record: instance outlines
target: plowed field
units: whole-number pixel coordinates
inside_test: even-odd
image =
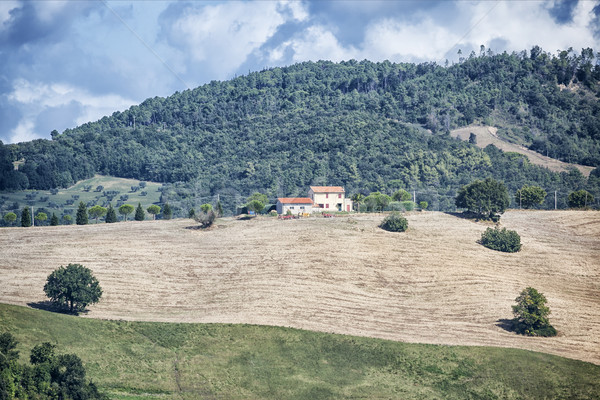
[[[43,285],[48,274],[58,266],[78,262],[92,269],[104,289],[103,299],[84,317],[112,319],[182,322],[219,322],[275,325],[423,343],[513,347],[540,351],[600,364],[600,212],[558,211],[509,211],[502,216],[502,225],[521,234],[523,250],[513,255],[489,250],[476,243],[488,225],[437,212],[408,214],[409,230],[399,235],[376,228],[383,216],[366,215],[281,221],[264,217],[246,221],[223,219],[211,231],[198,230],[192,220],[154,221],[94,225],[0,229],[0,302],[25,305],[44,301]],[[511,307],[520,291],[530,285],[546,295],[558,338],[531,338],[519,336],[504,329],[502,320],[512,318]]]

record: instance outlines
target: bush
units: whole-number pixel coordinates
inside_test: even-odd
[[[501,229],[497,228],[487,228],[485,232],[483,233],[479,243],[488,248],[499,251],[512,253],[517,252],[521,249],[520,237],[516,231],[507,230],[506,228]]]
[[[383,229],[392,232],[404,232],[408,227],[408,221],[399,213],[395,212],[385,217],[380,226]]]
[[[207,211],[201,211],[195,215],[194,219],[200,224],[202,228],[208,228],[213,225],[214,222],[216,218],[216,216],[215,212],[211,209]]]
[[[518,333],[533,336],[544,336],[542,337],[556,336],[556,329],[550,325],[548,318],[550,311],[546,304],[547,301],[544,295],[533,288],[529,287],[520,293],[520,294],[515,300],[518,305],[512,306],[514,317],[512,324],[513,330]]]

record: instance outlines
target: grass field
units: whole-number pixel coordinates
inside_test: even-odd
[[[91,203],[101,205],[108,201],[107,197],[102,192],[107,191],[119,191],[111,202],[115,208],[121,196],[125,195],[129,197],[124,203],[136,206],[139,201],[145,209],[150,205],[159,202],[160,194],[158,190],[162,185],[154,182],[146,182],[145,188],[132,192],[131,187],[139,185],[140,181],[136,180],[95,175],[95,177],[82,181],[66,189],[59,189],[57,194],[53,195],[50,191],[38,190],[33,190],[9,192],[3,191],[0,195],[0,216],[10,211],[20,213],[25,206],[33,207],[35,212],[41,208],[47,209],[49,218],[53,211],[59,217],[66,213],[74,217],[80,200],[86,204]],[[20,206],[18,210],[12,209],[15,202]],[[97,186],[104,186],[101,192],[96,191]],[[84,190],[86,186],[92,186],[89,191]],[[142,191],[148,192],[142,196]],[[35,194],[33,198],[26,197]]]
[[[539,351],[600,364],[600,213],[571,211],[509,211],[502,216],[502,225],[521,234],[523,249],[515,254],[496,252],[476,243],[488,225],[437,212],[407,214],[409,230],[401,235],[379,229],[380,214],[283,221],[265,217],[248,220],[220,219],[213,230],[200,231],[193,220],[151,221],[93,225],[0,229],[0,302],[22,305],[44,301],[43,285],[48,274],[58,266],[78,262],[92,269],[105,290],[102,301],[91,308],[87,318],[116,319],[144,321],[240,323],[271,325],[419,343],[508,347]],[[512,318],[511,307],[520,291],[530,285],[545,294],[552,312],[550,317],[560,336],[547,339],[523,337],[503,329],[503,320]]]
[[[569,164],[543,155],[528,149],[520,145],[504,140],[497,135],[497,129],[493,127],[483,126],[471,126],[451,131],[451,135],[465,141],[469,140],[470,133],[477,134],[477,141],[476,145],[481,148],[484,148],[490,144],[494,145],[505,152],[515,152],[526,156],[532,164],[543,166],[553,171],[558,172],[566,171],[570,168],[577,168],[585,177],[589,176],[594,167],[587,166],[576,164]]]
[[[163,399],[318,399],[340,398],[373,399],[391,398],[414,399],[558,399],[562,398],[593,399],[600,397],[600,366],[545,354],[513,349],[412,344],[360,337],[320,333],[288,328],[244,325],[212,324],[179,324],[93,320],[0,304],[0,331],[10,331],[19,339],[21,360],[27,359],[31,348],[42,341],[55,343],[59,353],[76,353],[83,359],[89,377],[113,398],[122,399],[158,398]]]

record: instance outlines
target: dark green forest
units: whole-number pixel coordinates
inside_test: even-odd
[[[584,188],[600,199],[600,174],[597,168],[588,179],[575,170],[560,174],[532,165],[524,156],[503,152],[492,146],[483,150],[449,136],[449,130],[476,123],[496,126],[509,139],[560,160],[592,166],[600,166],[600,55],[587,48],[579,53],[571,49],[550,54],[537,47],[520,53],[496,54],[482,47],[480,54],[473,54],[452,65],[354,61],[337,63],[321,61],[263,70],[222,82],[211,83],[164,98],[155,97],[129,109],[60,133],[53,130],[52,139],[0,146],[0,190],[43,189],[68,186],[97,174],[169,183],[163,192],[163,203],[187,196],[220,196],[228,210],[233,210],[237,198],[258,191],[274,196],[304,195],[309,185],[345,185],[347,193],[391,192],[401,188],[416,192],[435,209],[452,209],[457,189],[473,180],[492,177],[503,181],[512,193],[526,184],[541,185],[549,194],[558,191],[564,195],[560,205],[565,206],[567,192]],[[23,159],[24,163],[15,171],[12,162]],[[554,206],[554,198],[547,200],[545,207]]]

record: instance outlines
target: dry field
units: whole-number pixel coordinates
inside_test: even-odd
[[[471,126],[451,131],[451,135],[462,140],[468,141],[471,132],[477,135],[477,147],[484,148],[490,144],[494,145],[505,152],[515,152],[527,156],[529,160],[532,164],[545,167],[552,171],[557,172],[567,171],[568,168],[575,167],[585,176],[589,176],[594,167],[567,163],[548,157],[519,145],[505,141],[497,136],[497,128],[485,126]]]
[[[48,274],[59,266],[78,262],[92,269],[104,288],[104,297],[85,317],[111,319],[183,322],[218,322],[275,325],[412,342],[511,347],[540,351],[600,364],[600,212],[509,211],[502,218],[503,225],[522,234],[523,250],[515,254],[500,253],[484,248],[475,242],[488,225],[437,212],[409,214],[409,230],[401,234],[386,232],[377,228],[381,215],[366,215],[285,221],[263,218],[246,221],[223,219],[210,231],[188,229],[196,224],[190,220],[154,221],[74,226],[0,229],[0,302],[23,305],[46,300],[42,288]],[[558,338],[531,338],[519,336],[503,329],[500,320],[511,318],[511,306],[521,290],[530,285],[547,296]]]

